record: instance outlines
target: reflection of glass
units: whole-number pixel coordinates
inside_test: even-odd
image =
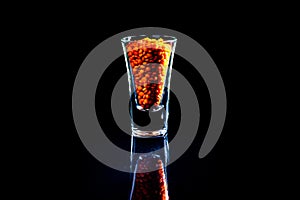
[[[165,135],[167,131],[168,109],[172,63],[177,39],[170,36],[152,35],[150,36],[142,35],[140,36],[132,36],[126,37],[121,40],[125,57],[129,84],[129,91],[131,99],[130,106],[132,132],[134,136],[142,137],[161,136]],[[147,126],[143,126],[146,122]]]
[[[151,139],[149,138],[142,138],[132,137],[132,154],[131,159],[133,174],[132,187],[130,196],[130,200],[136,200],[140,199],[147,200],[165,200],[169,199],[167,179],[166,167],[168,160],[169,152],[168,145],[168,141],[167,137],[159,137]],[[162,151],[154,151],[159,149],[162,149]]]

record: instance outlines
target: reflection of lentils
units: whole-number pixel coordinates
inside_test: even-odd
[[[166,178],[162,161],[159,159],[156,163],[158,170],[151,172],[141,173],[137,173],[135,179],[134,186],[134,190],[132,196],[132,200],[167,200],[169,199],[168,195],[167,182]],[[149,165],[149,161],[141,160],[139,164],[138,165],[138,171],[148,170],[147,169]]]
[[[159,105],[162,99],[162,95],[164,86],[165,79],[169,61],[170,56],[171,48],[170,44],[164,43],[162,39],[158,40],[154,39],[145,38],[143,39],[131,42],[126,46],[127,53],[131,67],[133,75],[136,91],[138,104],[144,109],[149,109],[153,105]]]

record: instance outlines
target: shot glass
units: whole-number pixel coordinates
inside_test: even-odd
[[[139,35],[137,36],[130,36],[122,38],[121,41],[125,58],[128,78],[130,100],[129,105],[131,120],[132,135],[138,137],[151,137],[164,136],[167,134],[168,124],[169,106],[170,86],[173,58],[177,40],[175,37],[162,35]]]

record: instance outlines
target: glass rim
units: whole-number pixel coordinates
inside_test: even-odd
[[[136,40],[146,38],[144,37],[149,37],[151,39],[160,39],[160,38],[164,40],[161,42],[176,42],[177,40],[177,38],[173,36],[157,34],[153,34],[149,35],[144,34],[142,35],[135,35],[123,37],[121,40],[122,43],[126,43],[131,42]],[[139,39],[134,39],[134,38],[138,38]]]

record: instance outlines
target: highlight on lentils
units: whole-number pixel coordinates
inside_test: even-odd
[[[163,39],[155,39],[146,38],[130,42],[126,47],[127,49],[127,53],[131,68],[134,80],[137,97],[137,104],[144,109],[148,109],[152,106],[158,106],[161,102],[164,88],[165,80],[169,62],[171,50],[171,45],[166,43],[165,44]]]

